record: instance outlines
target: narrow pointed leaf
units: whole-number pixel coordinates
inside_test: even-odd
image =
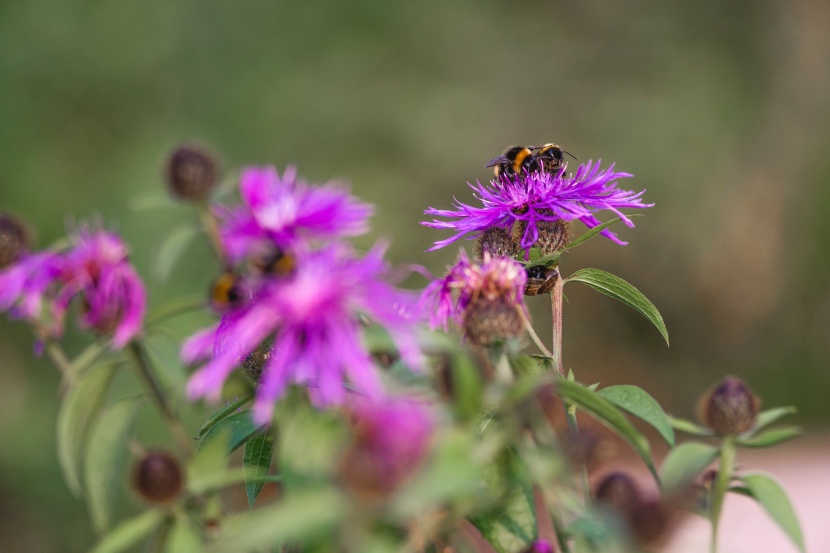
[[[120,401],[105,409],[90,429],[84,462],[84,478],[87,494],[87,501],[93,525],[98,532],[104,530],[110,525],[118,498],[125,484],[125,467],[128,456],[127,441],[138,408],[143,402],[141,398],[128,398]]]
[[[234,413],[253,398],[253,394],[249,394],[214,412],[205,422],[200,429],[198,434],[199,438],[205,435],[212,427],[225,418]]]
[[[562,250],[569,250],[583,243],[600,234],[604,230],[621,222],[622,218],[616,218],[590,229],[568,244]],[[644,214],[633,214],[628,216],[629,218],[642,217]]]
[[[176,262],[181,256],[188,246],[201,231],[199,227],[189,223],[172,230],[159,248],[154,269],[156,278],[162,281],[167,280]]]
[[[532,492],[529,488],[520,489],[516,488],[507,500],[504,508],[496,513],[472,518],[471,521],[485,539],[490,543],[497,553],[512,553],[520,550],[536,537],[537,531],[537,523]]]
[[[687,419],[669,416],[669,419],[672,426],[675,430],[694,435],[702,437],[710,437],[714,435],[712,431]]]
[[[103,340],[99,340],[86,347],[71,363],[73,373],[77,375],[81,374],[96,361],[101,354],[107,349],[107,342]]]
[[[68,486],[74,495],[80,496],[82,492],[81,481],[81,461],[83,448],[90,424],[99,410],[117,368],[118,363],[110,363],[90,370],[71,388],[63,400],[57,418],[57,453],[62,472]]]
[[[101,539],[93,549],[91,553],[117,553],[128,550],[142,539],[150,534],[161,522],[164,516],[162,512],[155,509],[151,509],[125,521],[115,528]]]
[[[641,419],[654,427],[672,448],[675,444],[675,436],[668,417],[655,399],[639,387],[628,385],[621,385],[617,386],[610,386],[598,391],[597,393],[631,414]]]
[[[737,443],[739,446],[753,448],[764,448],[771,447],[800,436],[803,433],[799,427],[789,426],[787,427],[775,428],[764,431],[750,438],[738,438]]]
[[[230,453],[234,451],[250,439],[261,428],[254,424],[251,411],[243,411],[231,414],[213,424],[201,437],[198,448],[200,449],[212,441],[216,437],[227,433],[226,452]]]
[[[768,514],[790,538],[802,553],[805,551],[805,547],[801,528],[795,512],[785,491],[774,479],[767,475],[761,473],[745,474],[741,479],[754,498],[764,509]]]
[[[672,491],[680,489],[689,484],[717,457],[719,450],[714,447],[704,444],[693,442],[687,442],[676,447],[667,455],[661,467],[662,486],[665,491]]]
[[[263,488],[264,482],[256,480],[266,476],[270,468],[274,453],[274,437],[270,431],[266,431],[254,437],[245,444],[243,463],[246,486],[246,491],[249,508],[252,508],[256,499]]]
[[[201,534],[193,525],[185,514],[181,513],[176,516],[165,542],[165,553],[200,553],[204,550]]]
[[[656,479],[658,478],[653,462],[648,441],[619,410],[614,404],[597,393],[589,390],[580,384],[563,379],[559,379],[556,385],[557,394],[563,399],[572,404],[576,405],[613,430],[622,438],[632,446],[645,463]]]
[[[662,317],[657,309],[638,289],[619,277],[610,273],[596,269],[581,269],[574,274],[565,281],[580,282],[631,307],[648,319],[659,331],[668,345],[669,341],[668,333]]]
[[[750,436],[756,434],[761,430],[779,420],[785,416],[796,413],[796,407],[792,406],[769,409],[761,412],[753,428],[746,433]]]
[[[290,542],[299,542],[310,537],[323,535],[336,525],[345,514],[349,507],[340,493],[331,488],[319,490],[310,490],[286,497],[277,504],[266,506],[228,517],[223,524],[222,534],[207,551],[213,553],[232,551],[246,551],[263,549]]]

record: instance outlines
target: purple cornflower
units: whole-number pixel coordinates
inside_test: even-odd
[[[64,254],[64,266],[60,278],[61,284],[54,303],[54,316],[56,323],[60,324],[72,298],[79,294],[82,301],[80,320],[81,326],[94,329],[103,334],[112,334],[112,345],[116,348],[122,348],[141,331],[146,301],[146,295],[142,281],[128,260],[128,249],[119,236],[110,232],[80,228],[76,233],[74,247]]]
[[[364,499],[371,500],[382,499],[386,497],[414,474],[428,454],[435,427],[434,416],[427,404],[412,399],[396,398],[386,398],[379,401],[356,401],[348,408],[351,415],[354,438],[352,443],[341,458],[339,472],[342,480],[352,492]]]
[[[519,335],[523,328],[523,321],[517,310],[525,308],[522,300],[527,279],[527,272],[519,262],[507,257],[495,257],[484,251],[482,262],[478,264],[471,262],[463,249],[455,265],[450,267],[445,277],[434,281],[426,287],[421,297],[421,310],[430,313],[430,326],[434,328],[441,326],[446,330],[449,319],[464,327],[466,334],[476,344],[487,344],[500,337],[510,338]]]
[[[468,185],[476,192],[476,198],[482,202],[482,207],[471,206],[455,200],[455,210],[442,210],[429,207],[424,214],[453,219],[452,221],[433,220],[421,223],[428,227],[453,230],[457,233],[445,240],[437,241],[430,251],[441,248],[470,233],[476,233],[471,238],[492,227],[500,227],[508,230],[517,222],[526,222],[526,228],[520,243],[521,248],[529,249],[539,238],[537,223],[542,221],[569,220],[578,219],[588,227],[592,228],[602,223],[593,214],[598,211],[607,209],[619,216],[627,226],[634,227],[633,223],[618,209],[650,207],[654,204],[645,204],[639,199],[645,191],[637,192],[616,189],[616,180],[634,176],[627,173],[615,172],[613,164],[605,170],[600,170],[600,161],[594,164],[590,161],[579,167],[574,175],[567,177],[565,170],[554,174],[538,171],[511,175],[503,174],[497,179],[483,186],[480,182]],[[606,229],[601,233],[618,244],[625,245],[614,233]]]
[[[384,247],[375,247],[360,259],[346,243],[333,243],[318,250],[297,252],[296,269],[289,275],[280,277],[261,277],[250,300],[233,307],[223,318],[215,332],[203,331],[193,336],[182,348],[182,358],[189,363],[206,358],[211,360],[191,377],[187,391],[190,398],[208,397],[216,400],[229,373],[264,343],[272,343],[257,390],[254,412],[256,422],[263,424],[270,420],[274,403],[292,383],[310,387],[312,399],[319,406],[342,404],[346,399],[346,383],[361,394],[374,398],[384,395],[380,378],[369,353],[361,341],[361,319],[366,316],[383,326],[395,341],[403,358],[414,367],[419,363],[419,353],[414,336],[414,321],[406,314],[414,311],[414,298],[407,292],[399,290],[384,280],[389,269],[383,259]]]
[[[73,297],[81,296],[80,326],[94,329],[103,334],[112,334],[114,348],[121,348],[141,330],[145,307],[145,292],[142,282],[127,258],[127,248],[117,235],[100,230],[92,231],[83,227],[76,232],[74,246],[66,252],[57,253],[45,251],[23,256],[19,261],[0,273],[0,310],[9,310],[11,316],[23,318],[37,326],[41,334],[58,339],[63,333],[63,319]]]
[[[240,190],[244,205],[233,208],[218,206],[214,209],[222,221],[221,238],[229,258],[235,262],[250,256],[257,256],[272,251],[275,244],[282,249],[294,249],[297,240],[331,239],[343,236],[359,235],[369,230],[367,220],[374,208],[349,195],[345,187],[332,183],[321,186],[310,186],[303,180],[297,178],[296,168],[290,165],[281,177],[274,167],[253,167],[245,169],[241,175]]]

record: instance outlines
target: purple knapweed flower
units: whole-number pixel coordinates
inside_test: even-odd
[[[523,553],[555,553],[555,550],[551,542],[546,540],[540,539],[531,543],[529,547]]]
[[[60,278],[61,284],[54,303],[55,320],[59,324],[73,297],[80,296],[82,303],[81,315],[79,319],[81,326],[94,329],[100,333],[112,335],[112,345],[116,348],[122,348],[141,331],[146,303],[146,295],[143,283],[128,259],[128,249],[119,236],[110,232],[80,228],[74,236],[75,246],[64,254],[64,266]]]
[[[421,296],[421,310],[430,313],[430,326],[447,328],[448,321],[452,320],[464,328],[467,335],[474,343],[487,344],[499,337],[515,337],[523,330],[523,321],[517,309],[524,310],[523,297],[528,275],[523,265],[510,258],[492,256],[486,251],[480,264],[471,262],[466,253],[462,250],[455,265],[450,267],[445,277],[436,280],[429,284]]]
[[[283,249],[294,249],[297,240],[331,239],[343,236],[359,235],[368,231],[368,220],[373,210],[371,205],[361,202],[340,185],[332,183],[320,186],[310,186],[304,181],[298,178],[296,168],[289,166],[281,177],[274,167],[253,167],[245,169],[241,175],[240,188],[243,205],[232,208],[218,205],[214,210],[222,222],[220,233],[223,245],[230,260],[236,262],[247,257],[268,254],[276,246]]]
[[[333,243],[314,251],[300,251],[296,258],[296,268],[288,276],[259,278],[250,300],[238,304],[226,313],[210,339],[210,329],[197,334],[183,345],[182,358],[189,363],[210,357],[208,362],[191,377],[187,390],[189,397],[218,399],[224,382],[231,371],[264,344],[270,344],[270,352],[265,360],[254,406],[255,420],[262,425],[270,420],[274,403],[292,383],[309,387],[312,400],[319,406],[342,404],[346,399],[346,385],[363,395],[374,398],[384,395],[380,377],[361,339],[363,321],[367,317],[385,328],[393,339],[405,361],[414,367],[421,361],[414,335],[415,322],[409,314],[414,312],[415,300],[411,294],[396,288],[384,280],[389,269],[383,259],[384,247],[375,247],[363,257],[357,257],[351,247],[344,243]]]
[[[485,185],[477,181],[475,185],[469,184],[482,204],[481,208],[455,201],[455,210],[441,210],[430,207],[423,213],[454,220],[446,221],[437,219],[421,223],[428,227],[453,230],[457,233],[445,240],[437,241],[430,251],[441,248],[470,233],[476,233],[469,238],[475,238],[482,232],[492,227],[511,228],[515,222],[526,222],[526,228],[520,242],[522,248],[529,249],[538,239],[537,221],[579,220],[590,228],[602,224],[593,214],[602,210],[608,210],[618,215],[627,226],[633,227],[631,220],[618,210],[625,208],[647,208],[654,204],[644,204],[640,199],[645,190],[638,193],[616,189],[616,180],[634,175],[614,171],[614,165],[600,171],[600,161],[594,164],[590,161],[578,168],[575,174],[569,177],[562,171],[554,174],[540,171],[510,175],[505,174]],[[614,233],[606,229],[601,233],[618,244],[625,245]]]
[[[8,310],[13,317],[23,318],[38,327],[38,333],[45,337],[58,338],[63,334],[63,319],[72,299],[78,295],[81,299],[81,313],[79,319],[81,326],[94,329],[103,334],[112,334],[112,347],[121,348],[141,330],[146,300],[143,284],[127,258],[127,248],[117,235],[101,230],[82,228],[77,231],[72,249],[60,253],[45,251],[23,256],[19,261],[0,273],[0,310]]]
[[[339,473],[342,481],[352,493],[365,500],[382,500],[410,478],[421,465],[429,452],[435,425],[434,416],[427,404],[413,399],[397,398],[386,398],[379,401],[355,401],[348,407],[353,429],[353,441],[340,460]]]

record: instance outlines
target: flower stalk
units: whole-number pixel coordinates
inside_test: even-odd
[[[719,466],[711,494],[711,536],[710,553],[717,553],[717,537],[719,526],[719,520],[722,512],[724,500],[732,478],[736,455],[736,446],[734,436],[726,436],[723,440],[721,446]]]

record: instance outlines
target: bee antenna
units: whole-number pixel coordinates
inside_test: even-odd
[[[578,158],[569,152],[562,150],[562,151],[570,156],[574,159],[578,161]]]

